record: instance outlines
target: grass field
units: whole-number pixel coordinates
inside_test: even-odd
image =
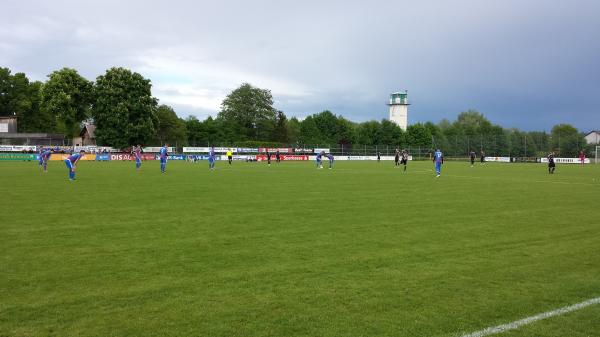
[[[205,163],[170,162],[163,176],[157,162],[145,162],[139,175],[131,162],[80,162],[76,181],[69,183],[63,162],[51,162],[46,175],[33,163],[0,163],[1,202],[0,207],[0,336],[458,336],[600,296],[600,165],[558,165],[556,175],[549,175],[542,164],[490,164],[471,168],[465,163],[449,162],[444,167],[441,178],[434,178],[430,162],[410,162],[407,175],[387,162],[336,162],[335,170],[316,170],[312,163],[284,163],[268,167],[263,163],[217,163],[217,170],[209,172]],[[497,336],[600,336],[600,304],[558,317],[550,318]]]

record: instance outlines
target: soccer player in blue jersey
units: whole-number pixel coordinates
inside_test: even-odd
[[[165,173],[166,172],[166,168],[168,153],[168,144],[164,144],[166,145],[160,149],[159,153],[160,165],[161,173]]]
[[[322,163],[322,157],[324,153],[323,151],[319,153],[318,153],[316,157],[316,161],[317,167],[318,169],[323,168]]]
[[[42,156],[42,152],[43,154],[44,149],[40,146],[38,153],[38,165],[41,167],[43,163]]]
[[[85,152],[84,150],[80,150],[80,152],[71,154],[68,158],[64,160],[64,161],[66,165],[69,170],[69,180],[71,181],[75,180],[75,174],[76,166],[79,160],[84,156]]]
[[[326,155],[329,161],[329,169],[332,169],[334,160],[334,156],[330,153]]]
[[[139,145],[135,146],[132,151],[134,156],[136,169],[138,172],[140,169],[142,164],[142,160],[141,153],[142,153],[141,146]]]
[[[216,157],[214,146],[210,148],[209,155],[209,168],[210,170],[214,170],[215,167]]]
[[[443,154],[438,148],[435,152],[433,157],[433,161],[435,165],[436,177],[440,177],[441,173],[441,169],[443,162]]]
[[[49,160],[52,153],[53,152],[49,149],[45,149],[47,150],[42,150],[39,156],[40,158],[40,164],[45,172],[47,172],[47,164]]]

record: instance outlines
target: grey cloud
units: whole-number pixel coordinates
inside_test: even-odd
[[[191,96],[173,103],[180,115],[197,114],[201,117],[216,113],[215,100],[244,81],[268,85],[273,90],[278,108],[291,115],[301,116],[327,109],[355,120],[380,119],[387,116],[384,102],[389,92],[407,88],[412,102],[409,115],[411,122],[452,118],[460,111],[472,108],[479,109],[495,122],[525,129],[547,129],[559,122],[572,123],[581,129],[600,128],[600,113],[593,102],[599,91],[600,60],[600,2],[587,0],[553,3],[538,0],[474,1],[381,1],[359,2],[337,1],[218,1],[173,1],[157,3],[142,1],[9,1],[0,15],[0,64],[40,79],[53,70],[66,66],[75,67],[92,80],[110,66],[127,66],[153,79],[158,97],[165,103],[176,94]],[[183,89],[176,89],[177,79],[182,77]],[[197,98],[192,97],[200,88],[204,88]],[[178,69],[177,63],[187,65]]]

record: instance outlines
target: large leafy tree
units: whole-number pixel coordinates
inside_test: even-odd
[[[222,119],[228,127],[234,131],[238,138],[237,140],[246,140],[250,139],[259,140],[272,140],[276,121],[276,111],[273,107],[273,99],[270,90],[258,88],[246,83],[244,83],[238,88],[231,92],[222,103],[221,110],[218,115],[218,119]]]
[[[488,133],[492,125],[490,121],[486,119],[484,115],[477,111],[472,109],[459,114],[455,123],[462,130],[465,135],[473,136]]]
[[[56,116],[59,131],[63,132],[68,136],[72,136],[79,133],[80,122],[90,117],[90,111],[93,100],[93,88],[92,83],[80,75],[76,70],[68,68],[64,68],[48,75],[48,80],[42,88],[42,100],[41,104],[44,112],[52,116]]]
[[[101,144],[120,148],[135,144],[146,144],[155,138],[158,121],[156,115],[157,99],[151,96],[151,81],[141,75],[124,68],[110,68],[105,74],[98,77],[95,86],[96,99],[92,112],[96,126],[96,139]]]
[[[303,144],[323,144],[327,142],[324,140],[318,127],[313,116],[307,116],[300,124],[300,133],[299,142]]]
[[[370,145],[381,145],[382,134],[381,133],[381,126],[379,122],[375,121],[368,121],[360,124],[357,129],[357,136],[359,144]]]
[[[30,83],[28,87],[28,109],[24,111],[21,111],[19,122],[19,130],[22,132],[54,132],[56,127],[56,118],[51,113],[44,109],[42,109],[42,93],[43,83],[39,81],[35,81]]]
[[[388,120],[383,119],[380,124],[381,136],[380,141],[382,145],[400,145],[404,143],[405,139],[403,130],[396,124]]]
[[[185,121],[186,132],[188,144],[193,146],[208,145],[208,135],[205,128],[204,123],[200,121],[194,116],[189,116]]]
[[[558,155],[565,157],[577,157],[579,151],[585,147],[586,142],[582,135],[576,128],[569,124],[558,124],[553,127],[551,133],[551,146],[553,150],[558,152]]]
[[[433,142],[432,135],[429,129],[423,124],[418,123],[416,124],[412,124],[407,127],[407,137],[408,143],[412,146],[417,146],[423,148],[427,148],[431,149],[433,146]]]
[[[295,117],[291,117],[286,124],[287,133],[288,139],[291,144],[298,144],[299,141],[301,136],[301,124],[299,120]]]
[[[159,144],[168,143],[174,145],[185,145],[187,142],[187,136],[186,123],[176,115],[175,111],[170,106],[164,105],[160,105],[156,111],[156,116],[158,121],[156,135],[157,140]]]
[[[9,68],[0,68],[0,116],[11,116],[15,113],[14,108],[14,84],[13,77]]]
[[[340,144],[348,145],[356,142],[356,128],[355,124],[339,115],[337,120],[336,135],[337,139],[337,143]]]
[[[277,111],[275,127],[274,134],[274,139],[279,142],[282,143],[286,143],[290,140],[289,139],[287,124],[287,118],[284,112],[282,111]]]
[[[49,132],[54,131],[54,121],[51,116],[40,111],[41,90],[42,82],[30,82],[25,73],[17,73],[12,76],[9,68],[0,68],[0,116],[16,116],[18,119],[18,131],[23,132]]]

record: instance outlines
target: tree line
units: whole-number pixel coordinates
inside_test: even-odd
[[[463,156],[472,151],[484,151],[489,155],[540,157],[552,150],[563,156],[575,156],[582,150],[592,153],[592,146],[586,146],[582,133],[569,124],[554,125],[550,133],[537,131],[527,132],[516,129],[508,129],[492,123],[480,112],[473,110],[461,112],[454,121],[443,120],[436,124],[431,122],[411,124],[405,131],[387,119],[357,123],[327,110],[310,115],[301,120],[295,117],[288,118],[283,111],[275,109],[271,91],[245,83],[231,92],[223,101],[218,115],[201,121],[192,115],[184,119],[177,116],[173,108],[160,102],[151,93],[151,81],[140,74],[124,68],[110,68],[93,82],[86,79],[74,69],[66,68],[52,72],[46,82],[30,81],[24,73],[12,74],[9,68],[0,68],[0,116],[17,115],[19,132],[34,132],[61,133],[69,137],[79,134],[83,122],[93,122],[96,126],[96,138],[98,145],[124,148],[133,144],[154,145],[165,143],[180,146],[236,145],[245,146],[320,146],[352,148],[358,144],[365,146],[385,145],[394,147],[428,149],[441,148],[448,155]]]

